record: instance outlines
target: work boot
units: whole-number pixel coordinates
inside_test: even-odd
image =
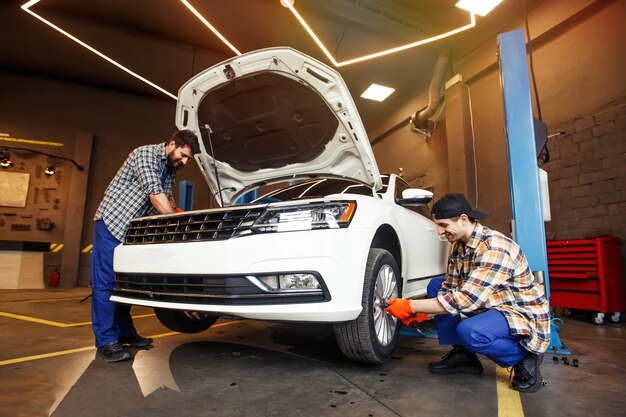
[[[106,362],[117,362],[122,361],[129,360],[131,357],[130,353],[124,350],[122,346],[118,341],[114,341],[107,344],[107,345],[97,348],[96,357],[98,359],[104,360]]]
[[[138,334],[133,335],[135,336],[123,337],[119,337],[119,341],[122,345],[127,346],[139,348],[149,346],[153,343],[153,339],[144,337]]]
[[[529,352],[526,356],[513,367],[514,371],[514,376],[512,382],[512,388],[517,391],[522,392],[536,392],[541,386],[543,382],[540,367],[543,357],[543,355],[534,354]]]
[[[431,372],[439,374],[453,374],[457,373],[476,374],[483,374],[483,368],[481,363],[475,353],[469,351],[461,346],[453,346],[453,349],[446,354],[441,361],[429,363],[428,368]]]

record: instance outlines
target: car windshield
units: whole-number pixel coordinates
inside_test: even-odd
[[[319,178],[315,179],[283,181],[270,185],[261,187],[259,191],[259,197],[252,201],[257,203],[295,200],[306,198],[319,198],[334,194],[356,194],[373,196],[372,189],[368,185],[348,179],[328,178]]]

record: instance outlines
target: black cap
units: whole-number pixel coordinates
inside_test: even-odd
[[[451,193],[445,195],[434,204],[431,212],[434,219],[447,219],[457,217],[465,213],[469,217],[475,219],[483,219],[487,217],[488,213],[486,212],[472,207],[464,195],[459,193]]]

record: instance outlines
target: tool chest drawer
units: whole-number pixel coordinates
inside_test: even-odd
[[[603,236],[599,238],[571,240],[556,240],[547,242],[549,282],[550,286],[550,304],[554,306],[598,311],[603,313],[620,312],[626,309],[626,298],[624,292],[624,283],[623,266],[621,258],[621,239],[610,236]]]

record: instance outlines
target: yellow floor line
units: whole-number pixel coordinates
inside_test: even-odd
[[[50,298],[48,299],[30,300],[6,301],[6,303],[32,303],[47,302],[66,301],[81,300],[85,298],[83,297],[71,297],[67,298]]]
[[[510,387],[509,376],[510,375],[506,368],[496,366],[496,380],[498,404],[498,417],[523,417],[524,414],[519,393]]]
[[[55,352],[25,357],[6,360],[0,361],[0,366],[3,366],[18,363],[36,360],[65,355],[91,350],[95,350],[95,347],[91,346],[90,347],[86,347]]]
[[[77,353],[86,351],[95,350],[95,346],[88,346],[90,347],[85,347],[60,351],[18,358],[11,359],[0,361],[0,366],[3,366],[13,364],[54,357]],[[180,334],[179,332],[168,332],[155,335],[147,336],[154,339],[167,337],[175,335]],[[217,324],[211,327],[211,329],[230,325],[239,323],[242,321],[231,321],[228,322]]]
[[[64,328],[91,325],[91,321],[75,323],[63,323],[42,319],[16,314],[4,312],[0,312],[0,316],[2,316],[19,320],[27,321],[51,326]],[[147,317],[156,316],[153,312],[152,314],[148,314],[132,316],[133,319],[143,318]]]

